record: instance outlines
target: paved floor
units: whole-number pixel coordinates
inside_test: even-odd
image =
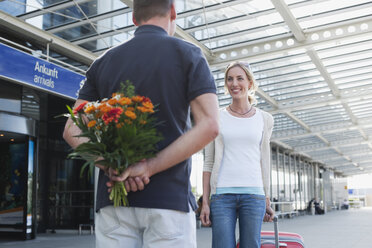
[[[328,212],[326,215],[306,216],[300,216],[290,219],[279,219],[279,230],[282,231],[299,233],[303,236],[307,248],[351,248],[355,247],[362,248],[372,248],[372,208],[363,208],[359,209],[354,209]],[[94,235],[90,235],[87,230],[83,235],[78,235],[77,230],[57,230],[57,234],[38,234],[36,240],[20,241],[10,241],[0,240],[0,248],[94,248]],[[198,248],[211,248],[211,228],[203,228],[197,229],[197,238]],[[262,230],[273,230],[273,223],[264,223]]]

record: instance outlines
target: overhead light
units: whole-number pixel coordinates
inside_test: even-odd
[[[0,134],[0,137],[3,137],[4,135],[5,134]]]
[[[11,142],[15,142],[14,141],[13,137],[12,139],[10,139]]]

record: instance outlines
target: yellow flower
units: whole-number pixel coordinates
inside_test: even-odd
[[[133,120],[137,118],[136,114],[132,111],[126,110],[124,114],[128,117],[132,119]]]
[[[96,125],[96,121],[95,120],[91,120],[87,125],[89,129],[90,128]]]

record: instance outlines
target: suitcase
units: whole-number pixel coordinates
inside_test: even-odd
[[[299,234],[286,232],[278,232],[278,219],[276,215],[274,218],[274,232],[270,231],[262,231],[261,234],[261,248],[285,248],[283,247],[290,248],[303,248],[305,247],[303,238]],[[240,245],[238,241],[237,248],[239,248]]]

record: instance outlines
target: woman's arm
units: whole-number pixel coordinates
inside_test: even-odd
[[[211,172],[205,171],[203,173],[203,195],[202,208],[200,216],[200,219],[202,223],[204,226],[208,226],[211,225],[210,216],[209,200],[210,196],[210,184]]]

